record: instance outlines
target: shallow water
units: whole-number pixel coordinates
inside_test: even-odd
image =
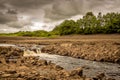
[[[98,74],[101,73],[105,73],[107,77],[115,78],[116,80],[120,80],[120,66],[119,64],[104,62],[99,62],[86,60],[74,58],[66,56],[55,55],[51,54],[43,53],[36,54],[36,53],[34,54],[30,54],[30,55],[35,56],[39,56],[40,59],[45,59],[43,60],[52,61],[50,62],[57,64],[55,65],[59,65],[61,66],[65,69],[67,70],[71,70],[75,68],[81,67],[85,68],[83,70],[83,74],[87,76],[88,77],[93,77]],[[37,49],[41,49],[39,48],[43,47],[43,45],[34,45],[32,46],[28,48],[27,47],[28,51],[29,51],[36,48]],[[12,46],[17,47],[21,49],[24,49],[25,47],[15,45],[11,44],[0,44],[0,46]],[[28,57],[29,55],[29,54],[27,55]]]
[[[10,44],[0,44],[0,46],[14,46],[16,45]]]
[[[105,73],[107,77],[115,78],[116,80],[120,80],[120,65],[118,64],[113,63],[101,62],[91,61],[87,60],[79,59],[74,58],[65,56],[54,55],[42,53],[40,55],[39,53],[40,59],[48,60],[46,61],[51,61],[51,62],[61,66],[67,70],[70,70],[75,68],[82,67],[84,68],[84,75],[87,75],[89,77],[93,77],[97,74],[104,72]]]

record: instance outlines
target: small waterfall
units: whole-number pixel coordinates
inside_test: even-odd
[[[39,54],[43,53],[41,52],[41,48],[35,48],[33,49],[24,49],[24,56],[39,56]]]

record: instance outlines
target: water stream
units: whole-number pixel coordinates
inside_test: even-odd
[[[10,44],[0,44],[0,46],[14,46],[16,45]]]
[[[75,68],[82,67],[84,68],[84,75],[87,75],[89,77],[93,77],[97,74],[101,73],[105,73],[107,77],[115,78],[116,80],[120,80],[120,66],[119,64],[104,62],[99,62],[86,60],[73,58],[71,57],[64,56],[54,55],[42,53],[40,55],[39,53],[40,59],[42,59],[53,62],[54,63],[61,66],[67,70],[71,70]]]
[[[113,63],[103,62],[89,61],[90,60],[79,59],[66,56],[54,55],[55,54],[40,53],[41,52],[33,54],[31,55],[35,56],[39,56],[40,59],[45,59],[43,60],[52,61],[50,62],[57,64],[55,65],[59,65],[61,66],[65,69],[67,70],[71,70],[75,68],[81,67],[85,68],[83,70],[83,74],[87,76],[88,77],[92,77],[99,73],[105,73],[107,77],[115,78],[116,80],[120,80],[120,64]],[[0,44],[0,46],[14,46],[18,47],[16,45],[4,44]],[[37,48],[38,50],[38,46],[40,48],[42,47],[39,45],[35,45],[31,47],[31,49],[33,48]],[[30,47],[29,48],[30,50]]]

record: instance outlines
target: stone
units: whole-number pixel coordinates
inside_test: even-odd
[[[14,70],[6,70],[8,71],[4,71],[9,74],[13,74],[18,73]]]
[[[54,65],[56,66],[53,68],[61,70],[64,68],[58,65]]]
[[[76,75],[83,76],[83,69],[82,68],[78,68],[76,69],[71,71],[70,74],[72,76]]]
[[[12,74],[4,74],[0,77],[5,78],[10,77]]]

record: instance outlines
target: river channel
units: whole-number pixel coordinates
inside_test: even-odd
[[[120,64],[115,63],[103,62],[89,61],[90,60],[79,59],[66,56],[54,55],[55,54],[40,53],[40,52],[36,54],[33,54],[33,56],[39,56],[39,58],[43,60],[43,59],[48,61],[52,61],[50,62],[57,64],[55,65],[60,65],[62,67],[67,70],[71,70],[79,67],[83,67],[83,74],[87,76],[88,77],[93,77],[97,74],[101,73],[105,73],[107,77],[115,78],[116,80],[120,80]],[[0,44],[0,46],[12,46],[16,47],[14,46],[21,48],[21,47],[16,45],[10,44]],[[35,45],[35,46],[30,47],[32,48],[41,48],[41,46],[39,45]],[[31,48],[27,49],[30,51],[29,49]]]

